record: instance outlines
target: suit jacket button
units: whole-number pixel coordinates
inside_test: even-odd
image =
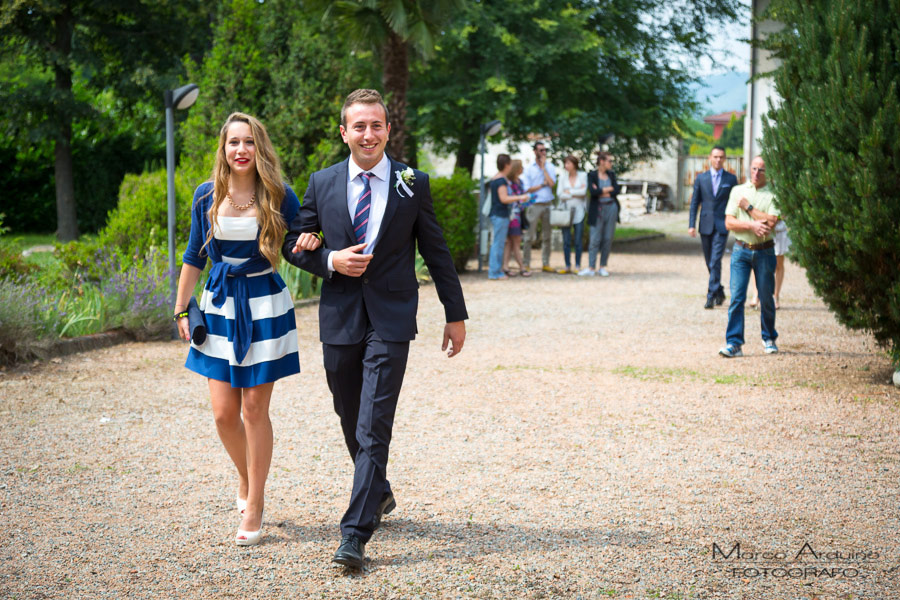
[[[364,284],[368,284],[369,281],[368,278],[364,278],[363,281]]]

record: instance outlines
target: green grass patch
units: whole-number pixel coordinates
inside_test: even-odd
[[[665,383],[671,383],[684,380],[729,385],[759,385],[766,384],[761,379],[737,374],[730,374],[722,375],[702,373],[697,371],[683,368],[622,366],[612,370],[614,374],[622,375],[643,381],[653,381]]]
[[[593,371],[593,367],[584,366],[566,367],[551,367],[536,365],[511,365],[497,364],[490,370],[495,371],[525,371],[548,372],[566,373],[589,372]]]
[[[625,227],[616,227],[614,235],[614,240],[623,240],[659,234],[660,232],[652,229]]]
[[[43,245],[53,245],[57,240],[55,233],[42,234],[28,233],[17,234],[19,233],[9,233],[4,236],[5,240],[13,244],[17,247],[23,250],[34,246]]]

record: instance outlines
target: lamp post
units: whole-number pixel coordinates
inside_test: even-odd
[[[489,231],[485,228],[486,218],[481,209],[486,199],[484,164],[486,148],[486,138],[494,135],[500,131],[502,124],[500,120],[493,120],[486,123],[482,124],[480,128],[480,143],[479,147],[481,163],[479,204],[478,210],[479,218],[479,241],[478,264],[478,272],[482,272],[484,256],[487,254],[487,246]]]
[[[174,109],[184,110],[193,105],[199,94],[199,87],[195,84],[188,84],[173,90],[164,91],[166,122],[166,151],[168,220],[167,224],[168,236],[168,250],[170,281],[170,304],[174,306],[176,294],[175,251],[175,225],[176,217],[174,171],[175,166],[174,127]],[[173,332],[173,337],[177,338],[177,328]]]

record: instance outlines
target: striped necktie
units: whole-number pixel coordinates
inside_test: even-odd
[[[357,243],[361,243],[365,242],[367,225],[369,217],[371,202],[371,196],[370,179],[372,173],[363,172],[359,175],[362,179],[364,185],[363,190],[356,204],[356,211],[353,222],[354,234],[355,234]]]

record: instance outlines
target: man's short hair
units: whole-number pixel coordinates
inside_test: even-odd
[[[511,158],[509,154],[502,153],[497,156],[496,162],[498,171],[502,171],[505,167],[511,163]]]
[[[541,141],[537,141],[533,146],[533,150],[537,150],[539,146],[543,146],[547,145],[545,143]]]
[[[611,153],[604,151],[599,151],[597,154],[597,163],[601,160],[608,160],[612,158],[612,157]]]
[[[726,153],[726,149],[722,146],[720,145],[716,145],[712,147],[710,154],[711,154],[713,150],[720,150],[724,152],[722,153]]]
[[[385,120],[386,124],[390,123],[389,113],[382,96],[377,90],[371,89],[357,89],[348,95],[341,109],[341,125],[346,128],[346,111],[352,105],[357,103],[364,104],[378,104],[383,108],[385,115]]]

